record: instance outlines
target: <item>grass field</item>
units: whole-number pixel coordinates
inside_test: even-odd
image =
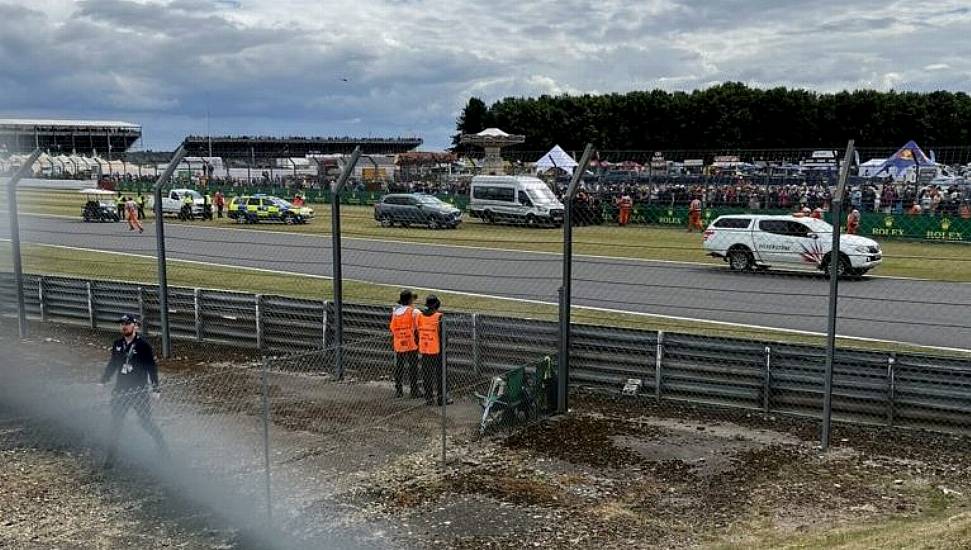
[[[202,263],[168,259],[168,283],[173,286],[237,291],[318,299],[331,299],[333,292],[332,280],[326,278],[296,274],[290,275],[245,268],[225,268]],[[43,245],[25,245],[22,251],[25,273],[88,278],[154,284],[158,279],[155,258],[76,250]],[[645,330],[660,330],[718,337],[823,345],[824,337],[710,322],[672,319],[646,314],[627,314],[606,312],[575,306],[571,315],[575,323],[613,326]],[[459,311],[554,321],[559,316],[556,304],[474,296],[434,291],[443,302],[445,311]],[[345,280],[343,296],[349,302],[389,305],[397,298],[398,286]],[[838,343],[843,348],[906,352],[927,352],[927,347],[839,338]],[[0,242],[0,270],[11,271],[10,243]],[[935,349],[935,353],[962,356],[966,353]],[[422,297],[433,290],[417,288]]]
[[[713,550],[785,550],[808,549],[833,550],[868,550],[880,548],[906,550],[965,549],[971,547],[971,510],[956,514],[937,512],[910,519],[892,519],[882,522],[832,530],[821,534],[784,537],[770,531],[762,533],[748,533],[744,543],[713,546]]]
[[[513,226],[491,225],[468,219],[458,230],[431,231],[423,228],[382,228],[373,220],[371,207],[343,206],[342,211],[342,233],[345,237],[398,240],[411,242],[558,253],[562,251],[562,232],[554,229],[536,229]],[[654,227],[589,226],[576,228],[574,232],[574,254],[703,263],[723,266],[721,261],[705,256],[702,251],[701,235],[677,229]],[[908,277],[946,281],[971,282],[971,246],[961,243],[938,243],[885,240],[881,242],[885,254],[885,262],[873,273],[877,275]],[[40,191],[28,189],[20,192],[20,211],[80,217],[82,199],[76,192],[58,191]],[[330,205],[313,205],[318,217],[305,226],[291,226],[278,224],[238,225],[228,218],[211,222],[189,222],[194,224],[209,223],[222,227],[254,231],[279,231],[312,234],[330,234]]]

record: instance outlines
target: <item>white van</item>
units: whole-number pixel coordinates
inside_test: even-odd
[[[475,176],[472,180],[470,190],[469,215],[490,223],[504,222],[509,223],[523,223],[531,226],[550,225],[557,227],[562,225],[564,217],[564,206],[556,197],[545,182],[535,177],[527,176]]]

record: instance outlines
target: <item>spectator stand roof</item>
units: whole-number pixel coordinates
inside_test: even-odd
[[[183,143],[189,156],[209,156],[210,146],[213,157],[256,159],[272,159],[327,154],[350,154],[358,145],[364,155],[391,155],[411,151],[423,143],[422,138],[412,137],[382,138],[331,137],[290,137],[212,136],[188,136]]]
[[[112,129],[141,130],[141,126],[137,124],[120,121],[90,120],[48,119],[28,119],[0,118],[0,127],[17,127],[25,129],[42,128],[54,128],[77,129],[81,128],[98,129]]]

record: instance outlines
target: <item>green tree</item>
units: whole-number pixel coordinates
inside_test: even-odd
[[[456,120],[457,134],[453,135],[452,143],[453,147],[459,147],[461,135],[465,133],[477,133],[488,127],[486,124],[490,116],[489,109],[481,98],[471,97]]]
[[[601,151],[704,150],[729,152],[742,148],[795,149],[841,146],[851,137],[862,147],[892,147],[912,139],[929,146],[966,145],[971,141],[971,98],[964,92],[935,91],[931,93],[861,90],[825,94],[782,87],[768,89],[752,88],[735,81],[691,92],[640,91],[618,94],[504,98],[487,107],[479,98],[471,98],[457,121],[458,134],[476,132],[493,125],[508,132],[527,135],[522,151],[545,151],[556,143],[568,150],[580,150],[587,141],[595,143]]]

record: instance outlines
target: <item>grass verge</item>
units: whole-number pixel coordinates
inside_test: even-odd
[[[750,534],[744,542],[714,545],[712,550],[754,550],[809,549],[832,550],[870,550],[876,548],[890,548],[904,550],[927,550],[968,548],[971,543],[971,510],[956,514],[936,512],[915,518],[895,519],[874,523],[830,530],[826,532],[809,535],[781,536],[772,532]]]
[[[348,238],[388,239],[420,243],[508,249],[513,250],[557,253],[562,252],[562,232],[554,229],[534,229],[515,226],[491,225],[468,219],[458,230],[433,231],[423,228],[382,228],[373,220],[371,207],[343,206],[342,211],[343,235]],[[703,263],[723,266],[721,261],[703,255],[700,235],[679,229],[644,226],[590,226],[574,228],[575,254],[626,258]],[[943,243],[885,240],[881,242],[885,257],[884,263],[873,273],[877,275],[918,278],[942,281],[971,282],[971,247],[964,243]],[[69,191],[43,191],[26,189],[20,191],[20,211],[25,212],[79,216],[83,200],[78,193]],[[330,205],[313,205],[318,217],[306,226],[290,226],[277,224],[239,225],[226,218],[205,223],[221,227],[245,230],[272,231],[322,235],[330,232]]]
[[[329,299],[333,292],[332,280],[326,278],[296,274],[290,275],[253,269],[216,267],[201,263],[169,259],[167,273],[169,285],[279,295],[311,299]],[[81,251],[44,245],[26,245],[23,249],[24,272],[38,275],[75,277],[154,284],[157,280],[157,267],[154,258],[109,253]],[[709,336],[715,338],[741,338],[762,341],[823,345],[824,337],[699,321],[680,320],[648,315],[604,312],[575,306],[572,316],[574,323],[611,326],[643,330],[659,330]],[[434,291],[443,302],[445,310],[469,312],[543,320],[558,319],[558,309],[555,303],[540,303],[518,300],[472,296],[464,294]],[[398,286],[344,280],[344,299],[352,302],[389,305],[397,298]],[[838,345],[844,348],[904,352],[928,352],[926,347],[886,342],[876,342],[839,338]],[[9,243],[0,242],[0,269],[11,271]],[[962,356],[971,355],[934,349],[934,353]],[[423,296],[432,290],[418,288]]]

